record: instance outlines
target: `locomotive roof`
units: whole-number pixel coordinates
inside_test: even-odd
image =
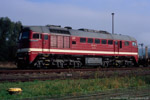
[[[136,39],[127,35],[115,34],[111,34],[105,31],[99,31],[89,30],[88,32],[88,29],[84,30],[85,29],[81,29],[77,30],[69,28],[70,29],[59,27],[61,26],[56,26],[58,27],[51,25],[53,26],[24,26],[23,29],[26,30],[31,30],[35,32],[46,33],[61,34],[65,34],[69,35],[82,37],[95,38],[109,39],[120,40],[132,41],[136,41]]]

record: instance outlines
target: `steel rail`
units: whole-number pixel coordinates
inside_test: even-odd
[[[89,68],[86,68],[82,69],[84,68],[80,69],[45,69],[31,70],[33,69],[29,70],[30,69],[26,70],[18,70],[20,69],[16,70],[0,70],[0,74],[18,74],[33,73],[54,73],[69,72],[74,72],[81,71],[79,72],[92,71],[96,71],[94,72],[99,71],[117,71],[132,70],[140,70],[141,68],[141,70],[145,69],[146,70],[150,70],[150,67],[140,67],[136,68],[138,67],[135,67],[131,68],[91,68],[93,69]]]

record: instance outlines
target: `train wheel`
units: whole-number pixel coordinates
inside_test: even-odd
[[[81,62],[77,62],[77,68],[81,68],[82,64]]]
[[[62,62],[57,62],[57,68],[64,68],[64,63]]]
[[[103,68],[108,68],[109,67],[109,63],[106,61],[104,61],[102,65]]]
[[[60,68],[64,68],[64,63],[62,62],[60,62]]]
[[[17,63],[17,67],[18,69],[22,69],[23,68],[21,63]]]
[[[81,68],[82,64],[81,62],[74,62],[73,67],[76,68]]]
[[[38,69],[42,68],[43,64],[43,61],[39,60],[35,63],[34,64],[34,68],[38,68]]]
[[[25,62],[20,62],[18,63],[17,64],[17,68],[20,69],[25,69],[29,68],[29,64],[28,66]]]
[[[73,63],[73,68],[76,68],[76,62]]]

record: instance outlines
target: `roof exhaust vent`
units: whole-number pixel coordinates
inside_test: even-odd
[[[82,29],[78,29],[78,30],[86,32],[92,32],[97,33],[110,34],[109,32],[101,30],[96,30],[88,29],[80,28]]]
[[[45,25],[48,27],[61,27],[61,25]]]
[[[63,28],[72,29],[72,27],[68,26],[67,26]]]

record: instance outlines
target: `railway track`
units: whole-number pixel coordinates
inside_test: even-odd
[[[106,68],[88,69],[53,69],[31,70],[1,70],[0,73],[0,82],[8,81],[11,82],[21,81],[23,82],[27,81],[42,80],[46,80],[63,79],[78,79],[85,78],[83,79],[94,78],[101,78],[106,77],[119,76],[121,77],[133,75],[137,76],[150,75],[150,67],[143,67],[139,68]]]
[[[94,72],[99,71],[117,71],[132,70],[130,71],[135,70],[140,70],[141,68],[141,70],[145,69],[150,70],[150,67],[137,67],[139,68],[135,67],[130,68],[132,67],[128,68],[93,68],[95,69],[91,68],[93,69],[89,68],[75,69],[42,69],[34,70],[36,69],[32,70],[26,70],[28,69],[24,70],[18,70],[20,69],[11,70],[0,70],[0,74],[19,74],[34,73],[54,73],[69,72],[75,72],[79,71],[83,72],[94,71]]]

